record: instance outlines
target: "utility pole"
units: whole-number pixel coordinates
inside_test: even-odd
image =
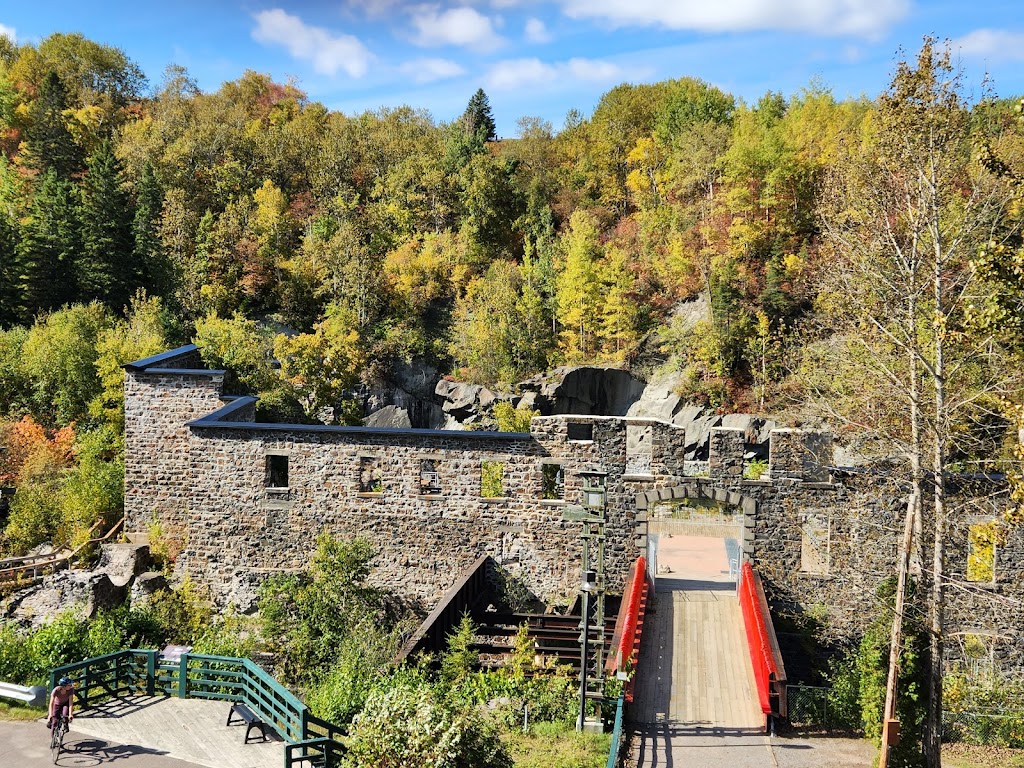
[[[890,653],[880,752],[879,768],[888,768],[890,747],[898,745],[900,740],[900,724],[895,715],[900,649],[902,642],[902,628],[907,577],[910,561],[918,500],[916,494],[911,494],[908,500],[904,535],[899,555],[897,586],[890,646]]]

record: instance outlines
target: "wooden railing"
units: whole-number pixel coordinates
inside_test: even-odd
[[[37,555],[6,559],[0,562],[0,583],[15,581],[27,577],[31,579],[39,578],[46,573],[52,573],[67,567],[74,558],[88,546],[99,543],[105,543],[121,529],[124,520],[119,520],[106,534],[100,537],[91,537],[70,551],[64,550]],[[98,522],[87,532],[91,536],[99,527],[102,522]]]
[[[110,654],[57,668],[50,672],[50,691],[61,677],[68,676],[76,681],[76,702],[83,711],[105,700],[133,695],[158,695],[242,702],[285,740],[284,768],[311,766],[327,768],[337,765],[345,749],[341,739],[345,734],[342,728],[314,716],[300,700],[250,659],[185,653],[175,662],[161,662],[157,650],[132,650]]]
[[[399,663],[417,652],[425,650],[436,652],[445,649],[448,635],[459,622],[464,614],[468,613],[485,588],[489,569],[493,567],[493,561],[489,555],[483,555],[461,576],[443,597],[398,654],[395,661]]]
[[[738,593],[748,647],[753,667],[760,707],[766,719],[766,730],[774,727],[774,717],[783,718],[787,717],[786,684],[786,675],[774,628],[760,578],[748,563],[744,563],[741,569]]]

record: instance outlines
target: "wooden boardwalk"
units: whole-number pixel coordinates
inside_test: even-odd
[[[230,706],[228,702],[207,700],[154,697],[133,697],[108,702],[96,708],[77,713],[71,729],[73,734],[81,734],[125,745],[138,745],[187,762],[213,768],[279,768],[283,762],[283,746],[281,741],[243,743],[245,725],[229,727],[225,725]]]
[[[650,768],[677,765],[734,766],[759,765],[772,755],[763,732],[764,718],[758,705],[754,678],[730,565],[737,549],[724,538],[687,535],[693,527],[679,526],[676,534],[667,520],[659,526],[658,567],[652,611],[647,615],[638,666],[636,691],[629,715],[640,735],[638,765]]]
[[[668,723],[694,729],[757,731],[763,727],[764,718],[760,710],[739,607],[732,584],[658,577],[653,614],[647,619],[637,674],[637,687],[631,718],[642,724]]]

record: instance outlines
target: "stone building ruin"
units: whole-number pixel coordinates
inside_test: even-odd
[[[740,550],[762,574],[774,612],[813,616],[838,637],[855,637],[877,613],[877,587],[894,572],[908,490],[883,471],[833,468],[831,436],[821,432],[778,428],[771,432],[768,471],[756,479],[744,478],[746,439],[741,429],[712,429],[708,461],[699,474],[685,456],[686,430],[658,419],[577,415],[534,417],[529,433],[511,433],[256,423],[254,398],[222,395],[224,372],[204,369],[193,345],[125,365],[125,531],[143,537],[154,522],[182,547],[175,572],[208,586],[217,603],[251,610],[259,583],[269,574],[306,567],[320,531],[368,539],[376,549],[372,581],[430,607],[480,555],[488,554],[540,599],[567,605],[578,589],[580,555],[579,524],[563,520],[565,507],[581,503],[585,488],[603,491],[606,513],[608,589],[621,589],[629,565],[648,548],[648,518],[659,505],[690,499],[730,507],[741,521]],[[1015,528],[995,547],[980,549],[972,528],[994,519],[1006,501],[1005,483],[988,477],[957,480],[948,542],[948,653],[954,659],[979,642],[1001,667],[1024,671],[1024,532]],[[924,521],[923,547],[928,547],[929,520]]]

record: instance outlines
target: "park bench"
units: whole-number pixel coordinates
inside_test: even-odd
[[[263,741],[267,741],[266,724],[258,715],[253,712],[243,703],[236,702],[232,704],[226,724],[229,726],[233,724],[235,715],[243,722],[247,724],[246,732],[243,744],[248,744],[251,737],[250,735],[253,728],[257,728],[260,732]]]

